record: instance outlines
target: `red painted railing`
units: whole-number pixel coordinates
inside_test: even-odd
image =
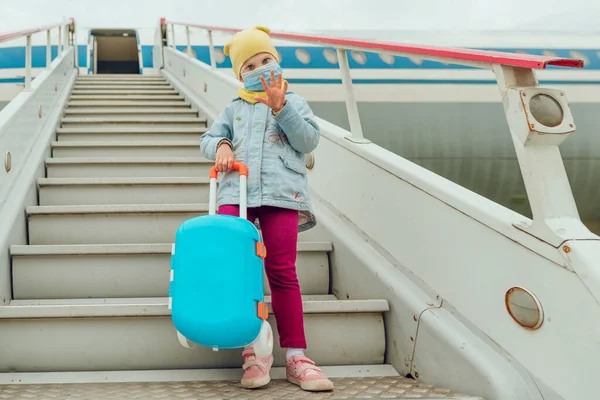
[[[455,64],[470,65],[485,68],[495,64],[517,67],[536,69],[543,69],[550,65],[574,68],[582,68],[584,64],[582,60],[558,57],[480,50],[417,45],[356,39],[350,39],[291,33],[271,32],[271,37],[279,39],[350,50],[359,50],[375,52],[383,52],[395,55],[406,56],[415,56],[430,60],[441,60]],[[169,21],[163,18],[160,25],[177,25],[217,32],[226,32],[235,33],[241,29]]]
[[[66,25],[74,25],[75,21],[73,18],[70,18],[69,22],[61,23],[34,28],[30,29],[11,32],[5,33],[0,33],[0,43],[20,38],[32,35],[38,33],[62,27]]]

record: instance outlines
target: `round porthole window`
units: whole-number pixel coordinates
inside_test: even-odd
[[[329,49],[325,49],[323,52],[324,57],[329,63],[333,64],[337,64],[338,62],[337,53],[333,50]]]
[[[307,51],[303,49],[298,49],[295,51],[295,55],[298,60],[299,61],[303,64],[307,65],[306,64],[310,63],[311,58]]]
[[[184,53],[189,55],[190,56],[194,58],[197,58],[197,54],[195,50],[192,49],[188,50],[187,47],[184,51]]]
[[[543,310],[541,304],[534,294],[522,287],[513,287],[507,291],[505,297],[505,305],[510,316],[516,323],[525,328],[533,330],[537,329],[542,325],[544,318]]]
[[[215,59],[216,63],[220,64],[224,62],[226,57],[222,49],[218,48],[215,48]]]
[[[411,62],[416,65],[421,65],[423,64],[423,60],[417,57],[408,57]]]
[[[384,53],[380,53],[379,56],[381,60],[385,63],[389,65],[393,65],[395,61],[395,57],[393,55]]]
[[[353,51],[352,50],[351,55],[355,62],[356,62],[361,65],[363,65],[366,63],[367,59],[366,55],[361,51]]]

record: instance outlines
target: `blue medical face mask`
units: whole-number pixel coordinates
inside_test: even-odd
[[[270,83],[270,73],[273,69],[275,74],[275,79],[277,79],[278,75],[282,73],[282,70],[279,65],[275,60],[269,63],[257,68],[252,71],[242,74],[243,81],[245,89],[249,91],[264,91],[264,88],[260,79],[261,74],[264,77],[268,86]]]

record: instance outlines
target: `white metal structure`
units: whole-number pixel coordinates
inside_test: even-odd
[[[390,151],[522,215],[532,216],[514,147],[508,135],[504,135],[506,122],[497,91],[495,75],[491,69],[469,68],[461,65],[423,60],[416,55],[396,57],[386,52],[380,53],[357,49],[347,52],[363,133],[366,138]],[[437,31],[428,19],[423,21],[423,28],[429,25],[434,31],[407,31],[400,28],[390,31],[319,30],[321,36],[370,38],[440,46],[453,46],[582,59],[585,63],[584,69],[552,68],[536,71],[540,84],[568,92],[570,108],[577,120],[578,133],[561,147],[561,153],[582,221],[596,234],[600,234],[600,209],[594,199],[600,196],[600,186],[588,184],[600,178],[600,139],[595,133],[600,117],[595,111],[600,99],[600,35],[593,32],[565,32],[516,30],[499,32],[487,31],[467,32]],[[92,9],[78,8],[77,15],[85,24],[78,24],[76,31],[78,42],[78,65],[83,75],[105,70],[106,58],[128,60],[130,73],[158,74],[153,62],[154,21],[149,22],[136,10],[141,4],[134,1],[122,5],[121,14],[128,14],[127,20],[106,20]],[[318,116],[342,128],[351,130],[345,107],[346,95],[336,49],[317,43],[277,40],[276,45],[283,58],[282,65],[295,92],[305,97]],[[171,29],[178,49],[190,52],[201,61],[229,75],[230,63],[222,52],[228,33],[216,31],[210,37],[202,30],[176,25]],[[26,38],[0,43],[0,109],[24,88]],[[42,71],[45,64],[46,36],[32,35],[32,77]],[[0,26],[28,26],[27,18],[20,21],[11,12],[0,15]],[[186,12],[196,14],[202,10],[202,4],[188,3]],[[65,0],[55,0],[52,10],[70,8]],[[216,57],[211,60],[208,53],[212,42]],[[56,44],[58,30],[52,30],[52,41]],[[438,114],[435,119],[427,118],[428,114]],[[53,56],[58,49],[53,45]]]
[[[0,34],[0,44],[22,38],[26,38],[25,53],[25,89],[30,91],[32,76],[32,36],[39,33],[46,33],[46,68],[49,69],[52,61],[52,54],[51,50],[52,44],[52,31],[57,29],[58,35],[58,55],[60,56],[70,43],[77,43],[76,36],[70,36],[76,32],[75,23],[74,19],[69,20],[71,21],[17,32],[13,32],[5,34]],[[75,52],[74,65],[77,65],[77,58]]]
[[[535,71],[549,64],[580,67],[580,61],[558,58],[435,48],[275,33],[280,40],[325,41],[341,54],[352,49],[366,49],[486,68],[494,72],[533,212],[532,221],[363,139],[357,117],[350,132],[320,119],[321,140],[307,173],[319,226],[301,235],[305,248],[328,249],[331,291],[305,294],[309,343],[319,364],[348,366],[331,372],[340,376],[364,376],[368,373],[356,366],[370,364],[370,374],[411,375],[421,381],[489,399],[578,399],[595,397],[595,366],[600,353],[596,332],[600,332],[599,238],[588,231],[579,219],[557,146],[576,129],[564,92],[538,85]],[[4,382],[26,382],[115,379],[109,370],[201,368],[194,379],[207,375],[206,369],[239,365],[238,353],[195,353],[178,345],[159,289],[152,289],[162,274],[143,269],[144,261],[125,256],[155,253],[179,220],[207,210],[204,204],[170,204],[181,197],[169,194],[169,185],[196,183],[210,164],[194,158],[164,158],[169,151],[185,152],[182,138],[197,138],[201,124],[209,126],[222,108],[236,96],[239,81],[166,44],[163,38],[173,24],[163,20],[157,31],[154,55],[161,76],[128,78],[104,76],[76,80],[72,48],[68,48],[44,76],[36,78],[26,102],[12,104],[0,113],[0,137],[3,153],[14,146],[12,167],[0,178],[2,184],[1,221],[9,221],[0,228],[0,297],[5,301],[0,311],[0,356]],[[310,277],[323,270],[319,261],[299,265],[302,288],[313,289]],[[175,103],[191,106],[200,116],[173,117]],[[46,108],[43,124],[30,116],[39,104]],[[108,256],[116,256],[128,272],[116,273]],[[93,374],[44,375],[40,372],[97,371]],[[96,271],[87,274],[74,266],[87,260]],[[149,372],[126,373],[135,380],[154,379]],[[53,95],[41,96],[54,80],[62,85]],[[143,157],[116,157],[122,147]],[[349,94],[346,107],[351,116],[357,107]],[[185,29],[223,29],[188,24]],[[17,131],[27,123],[29,136]],[[563,370],[578,378],[565,380]],[[175,379],[173,373],[163,373],[163,379]],[[71,159],[57,154],[71,150]],[[154,184],[154,193],[141,188]],[[346,78],[345,90],[353,89]]]

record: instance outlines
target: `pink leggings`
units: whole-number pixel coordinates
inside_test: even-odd
[[[263,239],[267,252],[267,256],[265,260],[265,269],[271,292],[273,313],[274,311],[281,348],[306,348],[301,294],[295,266],[297,249],[298,227],[298,211],[275,207],[263,206],[261,207],[248,209],[248,219],[252,222],[259,218]],[[239,205],[224,205],[219,208],[218,213],[228,215],[239,216]]]

